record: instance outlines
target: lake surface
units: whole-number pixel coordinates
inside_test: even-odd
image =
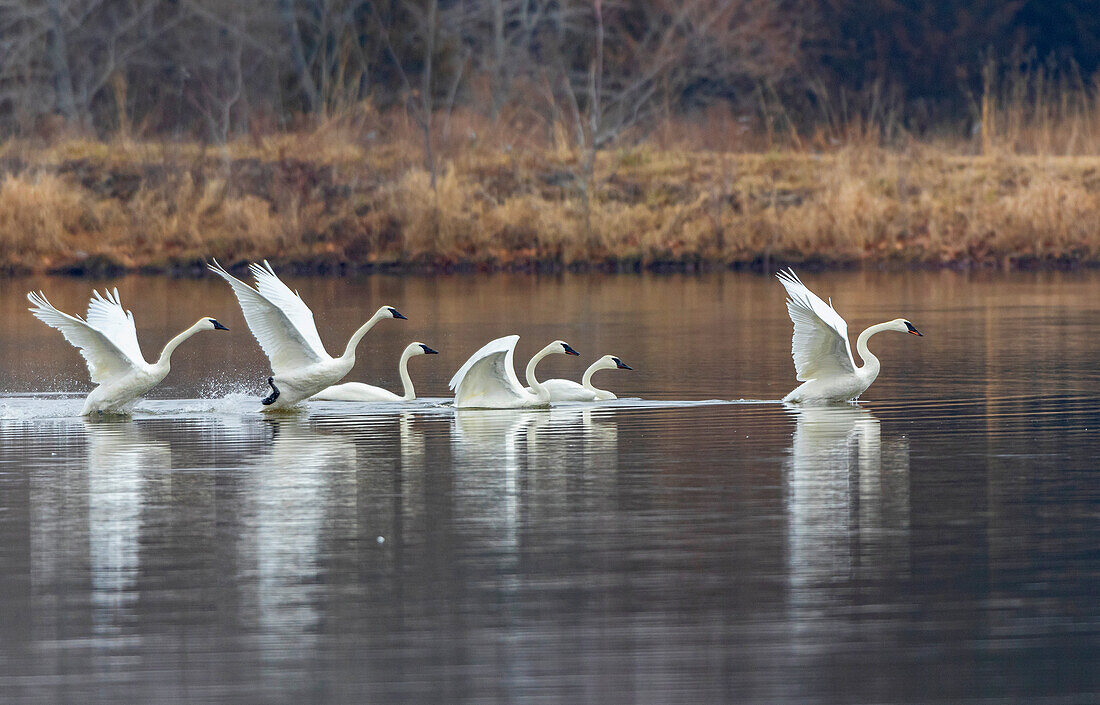
[[[171,376],[127,419],[76,418],[88,383],[76,350],[26,312],[25,291],[42,287],[60,309],[82,313],[94,281],[43,278],[0,280],[0,702],[238,702],[517,703],[1100,702],[1100,272],[995,274],[860,272],[803,275],[804,281],[846,316],[852,335],[873,323],[905,315],[925,337],[885,333],[871,341],[884,371],[858,406],[796,410],[773,402],[795,386],[782,286],[759,275],[287,279],[313,307],[330,352],[381,304],[395,305],[410,321],[384,321],[364,340],[352,378],[398,389],[396,357],[414,339],[441,351],[409,365],[423,400],[409,405],[314,404],[302,414],[269,418],[258,411],[268,369],[227,287],[218,281],[131,277],[112,282],[135,315],[146,357],[201,315],[216,316],[231,333],[202,333],[178,349]],[[568,340],[582,358],[548,357],[539,373],[574,378],[598,355],[617,354],[637,370],[600,372],[595,381],[619,393],[618,402],[535,411],[458,411],[437,405],[454,370],[484,341],[519,332],[518,364],[554,338]]]

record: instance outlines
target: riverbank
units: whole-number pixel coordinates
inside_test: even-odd
[[[216,149],[184,144],[65,141],[44,145],[9,142],[0,152],[0,272],[45,272],[95,276],[131,272],[199,273],[210,256],[230,264],[264,258],[299,272],[418,271],[704,270],[726,268],[773,268],[783,264],[823,267],[1074,267],[1100,264],[1100,156],[968,155],[923,144],[900,150],[855,145],[827,152],[793,150],[762,153],[662,150],[647,146],[599,153],[591,181],[585,178],[582,156],[568,150],[517,150],[473,137],[440,159],[434,183],[409,144],[305,134],[251,140]]]

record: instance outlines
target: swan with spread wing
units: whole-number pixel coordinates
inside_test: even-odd
[[[102,293],[94,290],[85,319],[62,312],[53,306],[42,292],[29,292],[26,297],[34,306],[29,309],[36,318],[61,332],[67,341],[79,349],[87,364],[91,380],[97,386],[85,400],[81,415],[88,415],[97,412],[122,412],[134,401],[162,381],[170,371],[171,356],[179,345],[196,333],[207,330],[229,330],[215,319],[205,316],[169,341],[164,347],[156,362],[149,364],[144,358],[139,346],[133,314],[122,307],[117,288]]]
[[[449,385],[455,392],[455,408],[518,408],[548,405],[551,400],[549,391],[535,378],[535,368],[539,361],[551,354],[579,355],[576,351],[564,341],[558,340],[549,344],[533,356],[527,365],[525,376],[530,390],[520,383],[513,366],[514,351],[519,335],[509,335],[489,342],[470,357],[451,379]]]
[[[922,336],[909,320],[900,318],[871,326],[858,335],[856,349],[864,363],[861,367],[856,367],[847,333],[847,324],[831,305],[826,303],[803,284],[793,271],[789,270],[776,274],[788,294],[787,309],[794,326],[792,352],[798,379],[802,384],[784,397],[783,402],[818,404],[843,402],[855,400],[871,385],[880,372],[880,361],[868,350],[867,343],[872,336],[883,331],[895,331]]]
[[[340,381],[354,367],[356,346],[375,324],[384,319],[406,319],[392,306],[381,306],[372,317],[351,335],[342,355],[334,358],[326,352],[317,330],[312,312],[299,295],[281,282],[266,259],[262,264],[252,263],[249,269],[256,282],[255,288],[234,277],[215,260],[208,268],[229,283],[239,302],[247,324],[270,361],[273,375],[267,379],[272,391],[262,402],[273,409],[290,407]]]

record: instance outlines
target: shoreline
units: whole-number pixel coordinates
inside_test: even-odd
[[[296,276],[339,277],[368,276],[465,276],[499,274],[553,275],[570,274],[595,274],[618,275],[665,274],[698,275],[722,272],[747,272],[769,274],[789,267],[808,272],[851,271],[954,271],[962,272],[1075,271],[1100,269],[1100,261],[1059,258],[1033,258],[1005,263],[985,261],[932,262],[831,260],[815,259],[803,260],[774,258],[732,262],[718,262],[706,260],[687,260],[642,262],[638,260],[608,260],[597,262],[520,261],[508,263],[491,262],[397,261],[378,263],[360,263],[326,260],[285,260],[272,256],[255,260],[268,259],[278,271]],[[11,278],[40,275],[98,279],[133,275],[181,278],[201,278],[208,274],[205,262],[195,261],[128,267],[105,258],[98,257],[42,269],[0,266],[0,276]],[[223,262],[228,270],[237,274],[246,274],[249,260],[236,260],[230,264]]]
[[[197,276],[212,257],[229,266],[267,258],[285,272],[319,275],[607,272],[695,273],[724,270],[773,271],[788,266],[811,270],[854,269],[1059,270],[1100,267],[1100,156],[969,155],[927,144],[898,149],[852,144],[827,153],[795,150],[743,153],[655,149],[646,145],[598,154],[591,177],[584,177],[581,154],[559,149],[511,150],[487,143],[467,144],[441,157],[435,178],[422,168],[416,146],[396,140],[364,150],[362,144],[325,135],[282,135],[277,140],[231,144],[213,154],[196,144],[61,142],[48,145],[9,143],[0,148],[0,275],[53,274],[92,278],[133,273]]]

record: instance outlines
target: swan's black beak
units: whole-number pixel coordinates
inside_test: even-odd
[[[562,343],[566,355],[578,356],[580,354],[574,350],[571,346],[566,343]]]
[[[210,319],[213,325],[215,330],[224,330],[228,331],[229,329],[225,326],[221,324],[215,319]]]
[[[407,317],[403,315],[398,311],[394,308],[390,307],[389,310],[391,314],[392,318],[396,319],[407,320]]]
[[[910,322],[906,321],[905,324],[907,328],[909,333],[912,334],[923,337],[922,335]]]
[[[439,352],[423,344],[420,344],[420,346],[423,350],[425,354],[437,354]]]
[[[616,357],[612,360],[616,363],[617,368],[620,369],[633,370],[633,368],[624,363],[621,359]]]

